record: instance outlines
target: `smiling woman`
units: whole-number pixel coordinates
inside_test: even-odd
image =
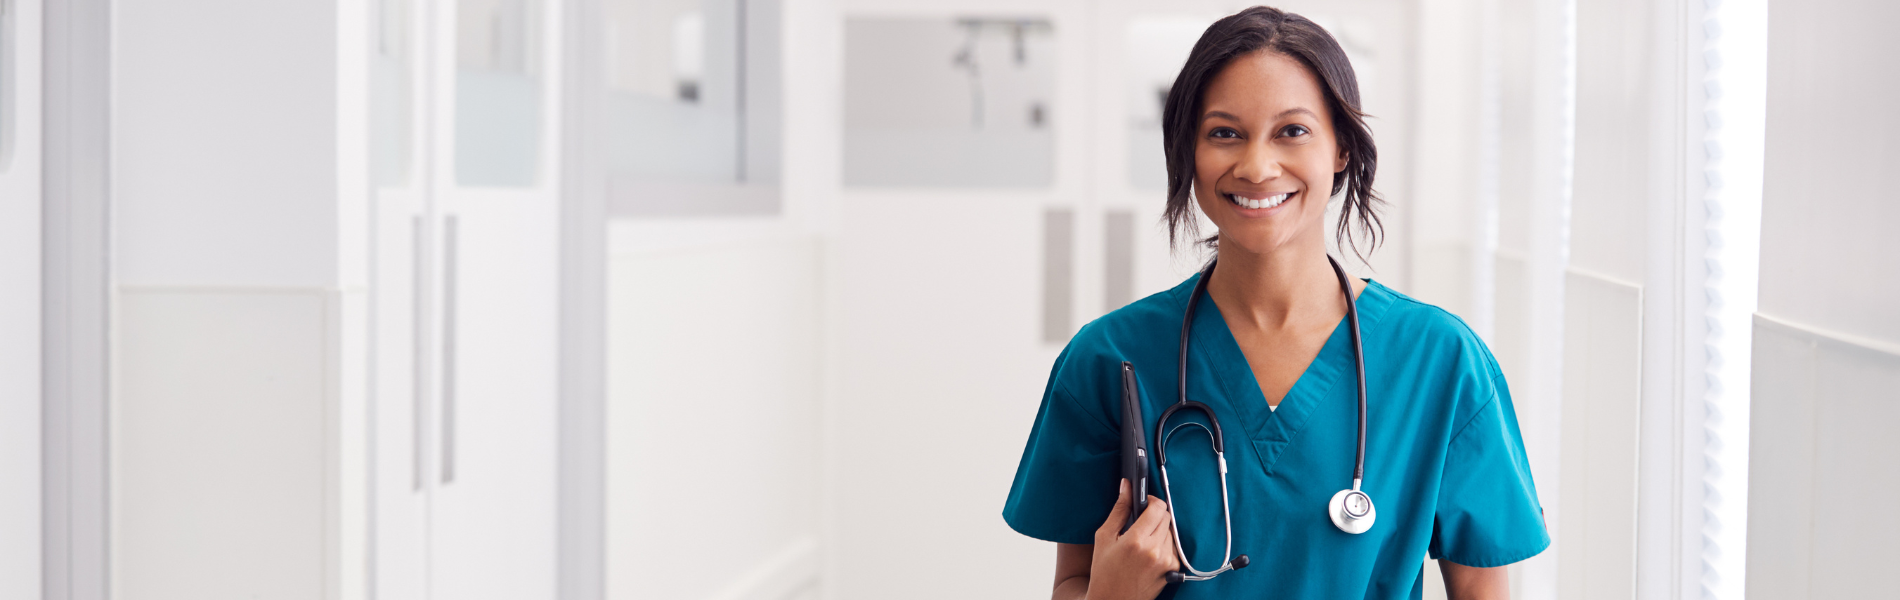
[[[1058,357],[1003,513],[1007,523],[1023,534],[1057,543],[1055,598],[1218,598],[1275,594],[1295,598],[1418,598],[1422,591],[1421,562],[1428,556],[1439,559],[1448,598],[1506,598],[1506,565],[1536,555],[1550,544],[1504,375],[1484,342],[1460,319],[1373,281],[1349,280],[1326,253],[1327,205],[1337,195],[1344,204],[1335,232],[1344,247],[1356,227],[1376,248],[1380,232],[1373,186],[1377,157],[1345,53],[1327,32],[1302,16],[1257,6],[1216,22],[1200,37],[1168,96],[1163,118],[1169,185],[1166,215],[1173,239],[1195,237],[1195,207],[1219,228],[1202,242],[1219,253],[1200,274],[1094,321],[1077,333]],[[1134,453],[1161,481],[1134,474],[1117,482],[1120,430],[1157,432],[1154,454]]]
[[[1173,241],[1185,230],[1189,237],[1199,237],[1190,204],[1195,193],[1213,182],[1196,181],[1210,163],[1229,162],[1242,158],[1233,152],[1253,147],[1236,143],[1252,125],[1255,135],[1274,136],[1278,148],[1301,148],[1302,157],[1335,163],[1325,176],[1311,179],[1330,191],[1315,204],[1323,212],[1326,199],[1346,191],[1336,233],[1344,245],[1358,246],[1349,235],[1353,222],[1368,239],[1370,249],[1376,249],[1383,232],[1376,209],[1383,202],[1372,190],[1377,168],[1377,151],[1363,113],[1356,75],[1343,50],[1325,30],[1300,16],[1264,8],[1238,13],[1213,25],[1196,44],[1164,103],[1163,137],[1169,179],[1166,215]],[[1235,114],[1259,109],[1262,104],[1284,105],[1286,110],[1271,114],[1267,122],[1245,123]],[[1234,106],[1213,103],[1224,97]],[[1222,141],[1203,145],[1203,137]],[[1259,129],[1277,123],[1278,129]],[[1258,76],[1237,76],[1244,71]]]

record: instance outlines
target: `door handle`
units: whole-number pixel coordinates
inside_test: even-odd
[[[444,224],[444,240],[443,313],[441,403],[441,431],[442,441],[441,484],[447,484],[453,481],[455,473],[457,363],[457,309],[459,269],[458,259],[459,249],[459,223],[456,215],[447,215]]]
[[[427,316],[427,284],[428,276],[427,245],[425,239],[426,222],[422,215],[412,216],[412,371],[412,456],[413,486],[416,491],[423,490],[426,468],[425,458],[427,378],[427,343],[428,337]]]

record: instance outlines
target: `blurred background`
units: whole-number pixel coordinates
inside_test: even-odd
[[[1160,102],[1201,30],[1247,4],[1218,0],[352,0],[224,1],[0,0],[0,597],[68,600],[283,599],[838,600],[1047,597],[1055,548],[1009,530],[999,514],[1055,355],[1085,322],[1186,278],[1206,257],[1196,248],[1170,249],[1164,227]],[[1900,237],[1900,203],[1883,180],[1899,162],[1900,41],[1886,32],[1900,5],[1872,0],[1294,0],[1278,5],[1326,26],[1352,58],[1379,148],[1386,244],[1350,270],[1458,314],[1488,342],[1507,374],[1554,545],[1510,570],[1515,598],[1892,598],[1900,487]],[[1441,597],[1436,567],[1420,556],[1428,597]]]

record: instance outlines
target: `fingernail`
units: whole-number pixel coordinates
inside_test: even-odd
[[[1125,497],[1129,491],[1129,484],[1127,479],[1121,479],[1118,487],[1119,495]]]

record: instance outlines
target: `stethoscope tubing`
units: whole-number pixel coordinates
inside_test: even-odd
[[[1226,545],[1221,567],[1212,571],[1202,571],[1192,566],[1182,545],[1177,522],[1174,515],[1169,482],[1164,457],[1158,457],[1162,464],[1160,469],[1163,482],[1163,492],[1171,497],[1165,499],[1170,503],[1169,524],[1181,562],[1188,572],[1183,579],[1187,581],[1199,581],[1211,579],[1219,574],[1233,569],[1232,558],[1232,544],[1231,515],[1226,477],[1227,465],[1224,459],[1224,452],[1216,450],[1221,479],[1223,507],[1223,524],[1226,531]],[[1168,430],[1167,434],[1159,440],[1162,448],[1180,428],[1192,426],[1211,431],[1203,424],[1192,422],[1184,422]]]
[[[1328,256],[1328,260],[1336,275],[1347,301],[1347,315],[1350,331],[1358,384],[1358,416],[1357,448],[1353,478],[1353,489],[1358,490],[1364,474],[1365,447],[1367,426],[1367,400],[1365,376],[1365,364],[1361,340],[1359,319],[1356,310],[1356,302],[1347,276],[1337,261]]]
[[[1170,581],[1203,581],[1246,564],[1245,555],[1238,561],[1232,555],[1232,525],[1223,436],[1216,415],[1210,406],[1188,399],[1187,389],[1189,344],[1198,300],[1205,293],[1218,257],[1205,266],[1187,302],[1180,338],[1177,380],[1178,401],[1163,412],[1156,424],[1155,450],[1161,473],[1163,495],[1170,504],[1169,524],[1184,572],[1170,573]],[[1190,426],[1198,427],[1209,433],[1219,463],[1222,494],[1223,524],[1226,530],[1226,545],[1222,565],[1213,571],[1204,571],[1194,567],[1187,558],[1172,507],[1171,487],[1168,476],[1166,451],[1167,443],[1178,430]],[[1347,303],[1347,320],[1349,325],[1357,380],[1357,439],[1352,491],[1359,492],[1364,474],[1365,450],[1367,426],[1367,399],[1363,347],[1356,303],[1348,277],[1337,261],[1328,255],[1328,261],[1337,278]],[[1188,422],[1166,429],[1167,420],[1180,409],[1200,410],[1208,417],[1208,424]]]

